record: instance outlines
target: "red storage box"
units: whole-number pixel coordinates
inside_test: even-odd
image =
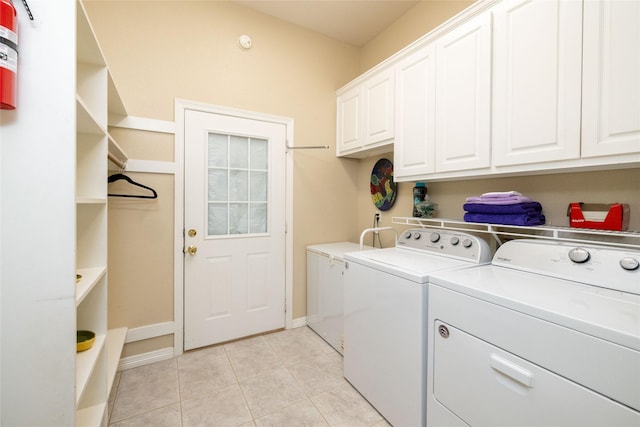
[[[616,203],[612,204],[582,203],[570,203],[568,210],[568,215],[570,219],[570,227],[596,229],[618,231],[626,231],[628,227],[630,209],[628,204],[624,204]]]

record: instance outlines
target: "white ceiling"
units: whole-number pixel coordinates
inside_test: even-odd
[[[278,0],[231,0],[237,3],[283,20],[320,33],[356,46],[361,47],[385,29],[421,0]]]

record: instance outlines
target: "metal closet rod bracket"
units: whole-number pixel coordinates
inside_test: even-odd
[[[289,146],[287,143],[286,148],[287,150],[306,149],[328,149],[331,147],[327,145],[307,146]]]

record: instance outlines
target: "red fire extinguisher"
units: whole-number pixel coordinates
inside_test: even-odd
[[[5,109],[12,110],[16,108],[17,78],[17,58],[18,54],[17,25],[18,22],[16,10],[11,0],[0,0],[0,109]]]

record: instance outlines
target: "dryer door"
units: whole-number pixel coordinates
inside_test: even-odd
[[[475,427],[520,426],[562,425],[569,426],[640,425],[640,413],[630,409],[553,373],[440,321],[436,321],[434,339],[434,382],[433,391],[435,399],[468,424]]]

